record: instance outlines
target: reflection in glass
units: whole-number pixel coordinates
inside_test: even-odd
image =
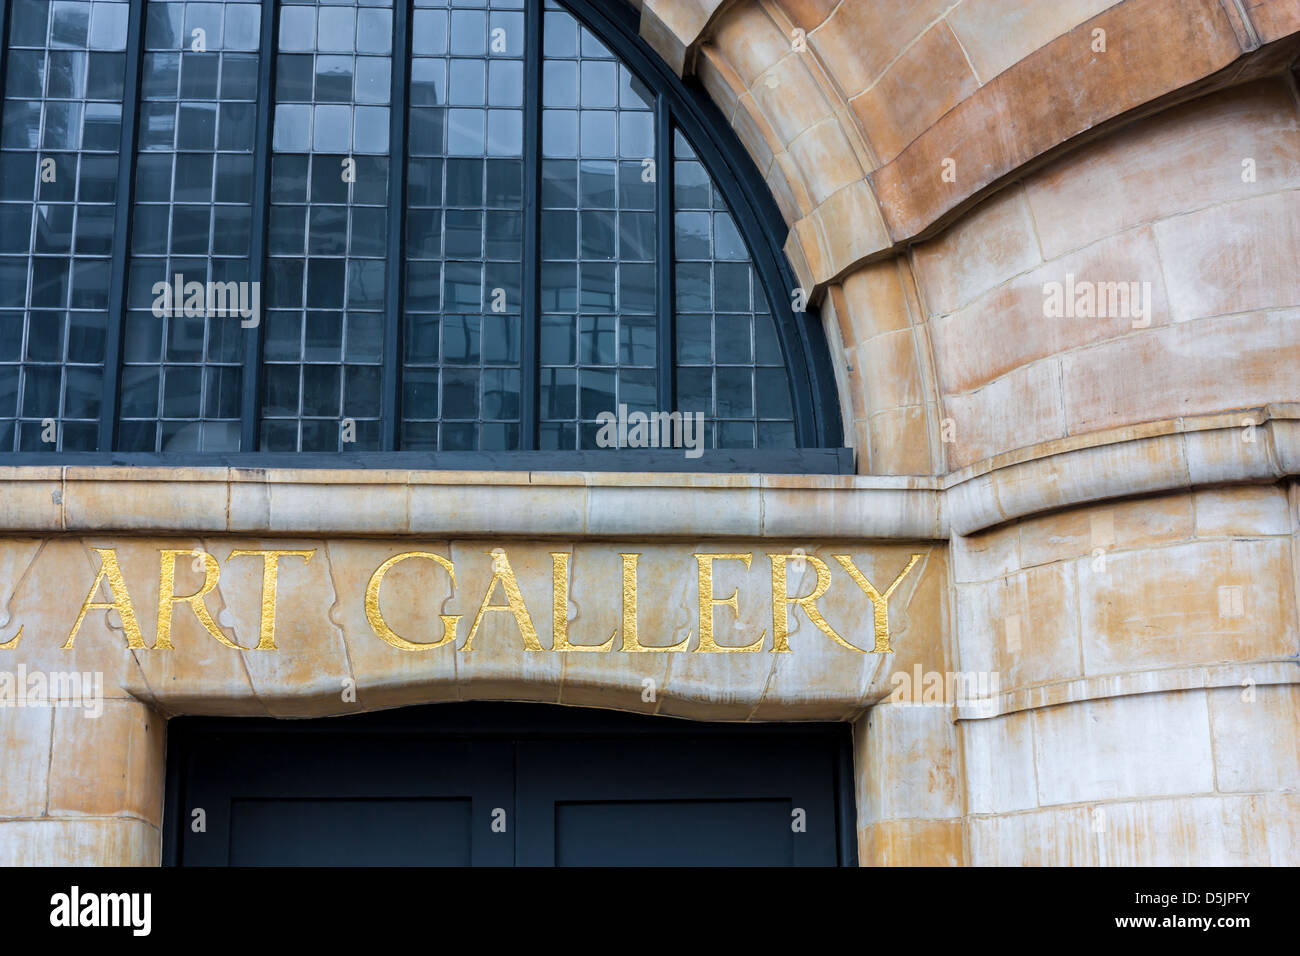
[[[10,25],[0,150],[0,451],[91,451],[97,448],[106,329],[118,153],[120,141],[128,4],[106,0],[56,3],[16,0],[10,5]]]
[[[453,4],[416,0],[413,18],[408,144],[401,448],[408,450],[504,450],[520,448],[523,209],[523,68],[525,21],[522,0],[459,0]]]
[[[380,448],[381,369],[384,326],[393,15],[386,5],[285,0],[280,7],[269,224],[261,447],[265,451],[362,451]]]
[[[728,448],[791,447],[796,446],[789,380],[767,297],[732,215],[702,162],[681,132],[675,130],[673,180],[677,406],[682,410],[703,412],[706,425],[705,447]]]
[[[249,256],[252,221],[252,188],[260,34],[260,6],[253,2],[149,2],[146,8],[140,135],[138,140],[117,448],[124,451],[203,452],[238,450],[243,349],[240,315],[214,314],[221,303],[207,300],[207,288],[250,282]],[[185,309],[188,283],[202,283],[201,307]],[[166,285],[169,297],[159,303],[158,284]],[[203,31],[201,49],[193,49],[198,30]]]
[[[541,449],[594,449],[601,412],[702,411],[710,447],[789,447],[796,442],[790,388],[773,315],[739,227],[695,150],[676,132],[671,156],[657,156],[657,94],[556,0],[411,0],[399,49],[394,0],[142,0],[139,95],[129,209],[116,210],[131,5],[124,0],[9,0],[0,146],[0,450],[93,449],[98,445],[105,356],[121,352],[116,450],[133,452],[344,451],[379,449],[388,439],[405,451],[516,450],[534,420]],[[236,312],[213,312],[218,289],[237,290],[259,272],[253,340]],[[258,407],[244,407],[248,342],[261,342]],[[404,95],[405,144],[392,156],[394,91]],[[674,340],[661,339],[660,299],[673,298]],[[675,364],[676,395],[660,395],[659,362]],[[125,316],[108,316],[113,281],[124,281]],[[539,63],[525,58],[529,30],[540,27]],[[400,422],[380,422],[384,398],[398,400]],[[241,449],[242,424],[259,422],[254,448]],[[524,392],[525,365],[536,362],[536,393]],[[197,308],[186,308],[187,284],[199,287]],[[249,255],[264,245],[265,261],[252,268]],[[536,262],[523,260],[536,237]],[[262,26],[275,20],[274,45]],[[267,186],[269,203],[252,206]]]
[[[656,411],[655,165],[653,96],[627,67],[568,12],[550,4],[544,14],[544,51],[542,102],[542,229],[539,440],[543,449],[596,448],[597,416],[626,405],[629,411]]]

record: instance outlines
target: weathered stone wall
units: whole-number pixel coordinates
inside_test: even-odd
[[[1300,845],[1300,734],[1300,688],[1297,684],[1297,488],[1291,484],[1217,488],[1081,508],[1026,519],[973,537],[953,539],[959,667],[1000,671],[1002,700],[996,716],[960,721],[969,862],[983,864],[1294,865]]]
[[[693,72],[723,109],[771,188],[791,229],[786,253],[820,305],[833,353],[847,430],[864,474],[940,476],[944,529],[952,534],[955,617],[950,654],[925,669],[998,672],[1003,699],[993,716],[880,703],[858,722],[860,847],[864,863],[1296,863],[1297,768],[1295,418],[1300,388],[1300,112],[1294,74],[1300,3],[1223,0],[1034,3],[994,1],[761,0],[696,5],[691,18],[673,20],[673,3],[645,3],[646,38],[684,73]],[[1134,282],[1150,303],[1143,313],[1048,314],[1048,284]]]

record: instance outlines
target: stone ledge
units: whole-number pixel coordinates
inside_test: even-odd
[[[0,532],[63,532],[328,534],[332,536],[632,536],[640,538],[745,536],[778,537],[818,534],[823,537],[934,540],[941,538],[938,478],[924,477],[816,476],[697,474],[460,472],[214,468],[38,467],[0,469]]]
[[[995,697],[966,700],[955,705],[955,721],[992,719],[1023,711],[1108,698],[1223,687],[1242,687],[1245,680],[1256,686],[1300,684],[1300,663],[1291,658],[1263,661],[1237,662],[1118,673],[1104,676],[1078,678],[1013,689]]]
[[[168,532],[354,536],[528,536],[673,538],[688,537],[824,538],[932,541],[973,534],[1019,518],[1091,502],[1219,484],[1269,482],[1300,473],[1300,403],[1278,403],[1252,409],[1151,422],[1040,443],[979,462],[945,476],[815,476],[732,474],[579,473],[257,469],[216,467],[24,466],[0,468],[0,532]]]
[[[1095,501],[1188,489],[1205,485],[1276,481],[1300,473],[1300,404],[1280,403],[1253,409],[1152,422],[1046,442],[1001,455],[950,474],[944,481],[944,528],[950,534],[970,535],[1015,519]]]

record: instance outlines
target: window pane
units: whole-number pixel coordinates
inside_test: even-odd
[[[0,451],[95,451],[98,436],[123,89],[128,3],[109,0],[11,5],[0,157],[0,377]]]
[[[542,133],[542,210],[541,321],[542,402],[540,435],[543,449],[598,448],[598,415],[654,411],[659,408],[655,390],[657,357],[654,183],[656,162],[651,100],[619,99],[619,89],[638,81],[589,30],[567,12],[557,8],[545,13]]]
[[[119,448],[126,451],[211,452],[238,451],[244,327],[260,320],[260,292],[251,286],[248,261],[252,224],[253,158],[261,19],[258,5],[245,2],[148,2],[142,83],[141,136],[136,157],[136,182],[124,347],[123,394],[119,412]]]
[[[682,411],[703,413],[706,426],[706,448],[794,447],[795,441],[790,386],[767,296],[733,219],[705,167],[680,131],[674,133],[674,260],[676,328],[677,404]]]
[[[788,447],[795,442],[793,405],[781,336],[740,226],[695,149],[675,130],[672,156],[657,156],[656,93],[558,0],[413,0],[408,35],[397,44],[393,0],[144,0],[139,104],[125,104],[129,0],[17,0],[9,5],[0,136],[0,450],[95,448],[109,330],[109,290],[115,275],[126,278],[117,450],[146,452],[239,451],[248,327],[262,329],[261,431],[253,451],[347,451],[379,448],[384,388],[400,388],[399,449],[490,450],[521,447],[525,328],[536,328],[540,408],[534,409],[542,449],[597,448],[603,416],[662,411],[700,412],[710,447]],[[114,248],[123,110],[139,110],[130,173],[133,183],[128,247]],[[407,141],[400,157],[389,151],[393,84],[405,84]],[[671,266],[675,339],[661,355],[660,269]],[[524,75],[528,15],[541,18],[541,88]],[[538,198],[539,261],[523,262],[528,198]],[[388,329],[397,329],[401,366],[388,382],[382,368]],[[251,286],[254,229],[266,228],[261,287]],[[658,364],[676,362],[677,394],[659,395]],[[264,15],[276,19],[275,62],[262,61]],[[537,155],[525,156],[525,114],[537,107]],[[524,316],[525,281],[536,278],[537,315]],[[253,208],[253,194],[265,173],[271,186],[267,208]],[[259,103],[259,70],[273,65],[274,89]],[[659,176],[671,174],[671,209],[659,210]],[[404,163],[405,188],[391,197],[391,161]],[[254,141],[268,127],[270,156],[255,156]],[[388,242],[394,214],[403,228],[398,249]],[[541,178],[539,198],[525,177],[533,171]],[[671,238],[672,263],[656,261]]]
[[[413,19],[408,148],[401,448],[409,450],[497,450],[519,448],[523,218],[523,95],[524,15],[519,0],[459,0],[454,4],[418,1]]]
[[[265,369],[260,442],[262,451],[354,451],[380,448],[380,382],[387,245],[388,158],[393,34],[392,12],[369,4],[288,0],[281,4],[268,239],[268,307],[263,359]]]

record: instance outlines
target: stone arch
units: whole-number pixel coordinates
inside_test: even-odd
[[[1238,129],[1286,116],[1287,68],[1297,55],[1300,18],[1286,3],[1260,3],[1246,14],[1237,3],[1094,0],[1028,16],[1013,4],[933,3],[875,4],[851,0],[765,0],[730,4],[645,4],[641,33],[663,56],[693,72],[730,121],[763,174],[791,230],[785,248],[801,282],[819,299],[834,354],[846,433],[858,451],[860,471],[882,474],[946,474],[1017,452],[1021,458],[1050,457],[1067,449],[1051,442],[1178,415],[1140,410],[1060,412],[1023,430],[990,411],[988,405],[1024,394],[1031,418],[1052,415],[1070,386],[1046,366],[1020,367],[1021,386],[971,395],[991,382],[955,370],[966,342],[953,337],[951,283],[979,286],[977,260],[1024,254],[1023,264],[1006,263],[1002,282],[1019,275],[1022,295],[1033,265],[1052,262],[1056,248],[1031,257],[1035,226],[1024,197],[1060,189],[1065,195],[1049,213],[1056,229],[1077,215],[1078,185],[1108,162],[1116,169],[1118,130],[1141,140],[1168,139],[1237,115]],[[1217,408],[1211,401],[1193,403],[1201,414],[1294,399],[1275,378]],[[1279,264],[1254,300],[1261,307],[1285,306],[1290,302]],[[1288,250],[1260,249],[1268,261],[1284,261]],[[1273,111],[1250,110],[1271,95]],[[1223,200],[1242,192],[1229,187],[1214,194]],[[1024,298],[1011,307],[1027,322]],[[947,159],[958,165],[950,181],[944,175]],[[976,335],[969,348],[991,347]],[[1181,213],[1166,202],[1165,216]],[[1239,254],[1252,256],[1248,239]]]

